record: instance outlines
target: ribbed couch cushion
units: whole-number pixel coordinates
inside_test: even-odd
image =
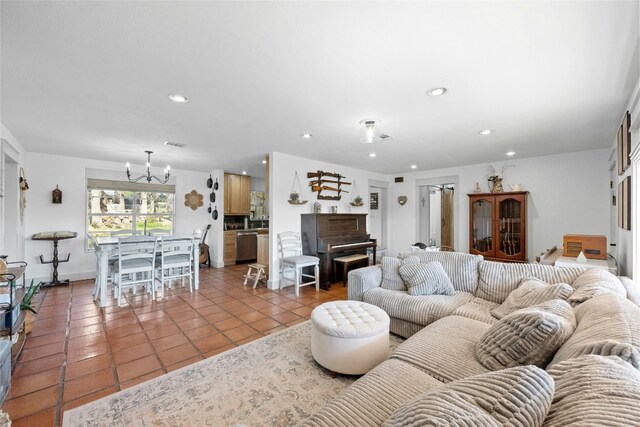
[[[452,296],[442,295],[414,296],[410,295],[405,291],[392,291],[384,289],[378,287],[367,291],[363,295],[363,301],[377,306],[381,308],[392,318],[397,318],[418,324],[426,326],[434,321],[450,314],[457,308],[473,299],[473,295],[466,292],[457,292]]]
[[[448,316],[431,324],[414,335],[399,346],[389,357],[409,363],[422,371],[443,382],[449,382],[490,371],[475,358],[475,350],[478,340],[490,326],[482,322],[459,316]]]
[[[408,293],[413,296],[426,295],[452,295],[455,290],[448,276],[439,262],[435,261],[434,262],[411,264],[402,265],[399,269],[399,273],[407,288]]]
[[[555,299],[567,300],[574,290],[571,286],[565,283],[559,283],[551,285],[534,277],[523,279],[518,287],[510,293],[504,302],[499,306],[491,311],[491,315],[499,319],[517,310],[535,305]]]
[[[382,280],[381,287],[390,290],[408,290],[399,272],[400,267],[406,264],[419,263],[420,259],[414,256],[410,256],[403,259],[392,257],[382,257],[381,261],[382,275]]]
[[[477,291],[475,292],[475,296],[502,304],[511,292],[518,287],[522,279],[529,277],[535,277],[549,284],[563,283],[572,284],[577,277],[586,270],[581,267],[561,268],[547,265],[522,263],[505,263],[490,261],[482,261],[479,265],[479,274]]]
[[[557,299],[516,311],[504,317],[484,333],[476,347],[476,355],[479,361],[488,369],[497,370],[522,365],[530,364],[543,367],[549,362],[555,352],[569,337],[576,327],[576,320],[571,306],[565,301]]]
[[[554,381],[545,371],[533,366],[522,366],[478,375],[433,388],[399,407],[383,425],[384,427],[437,426],[478,426],[537,427],[541,426],[549,410],[554,391]]]
[[[456,290],[475,293],[478,281],[478,265],[483,260],[482,256],[456,252],[433,252],[414,252],[399,254],[400,258],[405,258],[411,256],[417,256],[422,263],[437,261],[441,263]]]
[[[596,296],[610,293],[615,294],[623,298],[627,298],[627,291],[620,281],[616,276],[604,269],[589,269],[577,278],[572,285],[575,290],[567,300],[574,306]]]
[[[555,392],[551,407],[543,425],[545,427],[592,426],[612,426],[627,427],[640,425],[640,373],[629,364],[614,356],[605,357],[594,355],[587,355],[557,364],[548,371],[555,381]]]
[[[402,404],[419,394],[431,388],[443,384],[426,374],[405,363],[395,360],[387,360],[351,385],[347,390],[332,400],[319,411],[310,418],[298,425],[303,426],[327,427],[362,426],[378,426],[388,418],[390,414]]]
[[[481,298],[475,297],[473,300],[457,308],[452,314],[453,315],[461,316],[480,321],[489,324],[494,324],[498,322],[498,319],[491,315],[491,311],[500,305],[494,302],[485,300]]]
[[[632,364],[636,369],[640,369],[640,308],[628,300],[613,294],[604,294],[588,300],[574,308],[577,322],[577,327],[575,331],[556,353],[548,368],[560,362],[587,354],[593,354],[605,356],[614,355]]]

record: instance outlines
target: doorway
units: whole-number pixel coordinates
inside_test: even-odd
[[[11,260],[23,259],[21,247],[19,240],[20,231],[19,216],[19,194],[18,185],[19,173],[17,160],[13,158],[7,153],[3,153],[1,159],[4,172],[4,196],[2,200],[4,221],[3,220],[2,255],[8,255]]]
[[[370,238],[377,240],[377,250],[382,255],[386,249],[387,235],[387,227],[386,223],[387,211],[387,193],[388,189],[380,184],[370,181],[368,192],[369,194],[369,228]]]
[[[449,182],[435,183],[429,182],[418,186],[419,199],[418,210],[418,241],[428,246],[444,246],[455,248],[455,186],[455,182]]]

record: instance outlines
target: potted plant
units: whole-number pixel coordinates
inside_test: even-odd
[[[307,203],[307,201],[300,198],[300,194],[296,191],[292,191],[289,196],[289,200],[288,201],[290,204],[299,205]]]
[[[39,292],[40,286],[40,282],[36,285],[33,279],[28,289],[25,294],[20,307],[21,310],[25,310],[25,330],[27,334],[31,332],[33,324],[35,321],[36,310],[32,307],[32,300],[34,295]]]
[[[355,197],[350,204],[355,207],[359,207],[364,205],[364,202],[362,197],[358,195],[358,196]]]

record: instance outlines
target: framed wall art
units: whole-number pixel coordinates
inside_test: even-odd
[[[378,208],[378,193],[370,193],[370,210],[377,210]]]
[[[629,156],[631,148],[631,140],[630,129],[631,117],[628,110],[623,117],[622,122],[618,130],[617,137],[617,155],[618,175],[622,175],[627,170],[630,165],[630,160]]]
[[[618,227],[627,230],[631,230],[631,177],[628,176],[618,184],[618,195],[617,199],[618,215]]]

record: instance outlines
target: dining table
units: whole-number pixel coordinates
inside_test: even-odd
[[[98,270],[95,279],[99,281],[99,307],[106,307],[107,299],[107,279],[109,268],[109,257],[113,255],[117,252],[118,244],[118,237],[114,236],[105,236],[101,237],[96,237],[97,244],[99,249],[94,252],[98,260]],[[158,237],[148,236],[152,239],[167,241],[186,239],[193,239],[192,257],[193,261],[193,267],[192,269],[194,289],[199,289],[199,245],[200,237],[192,235],[182,234],[173,234],[171,235]]]

